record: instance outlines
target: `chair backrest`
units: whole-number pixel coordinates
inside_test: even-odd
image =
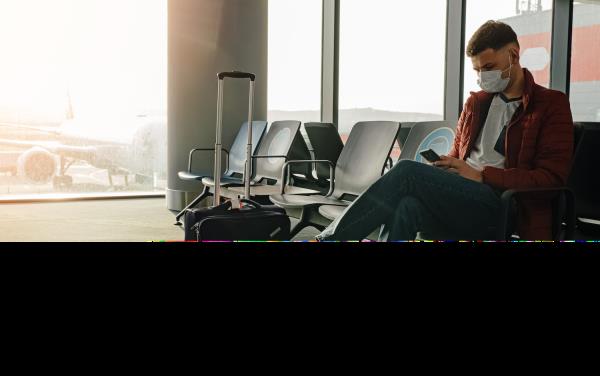
[[[411,130],[415,123],[414,122],[410,123],[403,122],[402,125],[398,138],[398,144],[401,150],[403,149]]]
[[[404,143],[399,160],[411,160],[423,163],[427,162],[420,154],[420,152],[430,149],[434,150],[438,155],[447,155],[450,151],[454,141],[455,133],[454,129],[456,125],[455,122],[445,121],[433,121],[429,122],[419,122],[414,124],[409,134]]]
[[[338,199],[344,199],[348,196],[359,196],[382,176],[384,166],[398,136],[401,127],[399,122],[383,121],[359,122],[354,126],[336,164],[335,189],[333,196]]]
[[[600,145],[600,123],[575,123],[575,148],[573,162],[568,184],[575,194],[576,200],[576,216],[582,218],[600,220],[600,176],[597,172],[600,165],[600,155],[598,152],[598,145]]]
[[[313,122],[311,123],[305,123],[304,126],[309,140],[313,148],[314,158],[318,160],[329,160],[335,165],[344,147],[342,140],[337,130],[333,124],[329,123],[319,123]],[[328,179],[330,174],[327,166],[318,163],[316,167],[317,178],[324,181]]]
[[[230,149],[229,164],[229,169],[225,172],[224,176],[235,176],[242,177],[244,173],[247,149],[248,131],[248,123],[246,120],[242,125]],[[262,141],[266,131],[267,125],[267,121],[253,121],[252,142],[252,151],[254,156]]]
[[[300,131],[301,121],[277,121],[272,123],[256,154],[259,156],[286,156],[290,159],[310,159],[310,154],[305,142]],[[281,177],[282,169],[286,161],[280,158],[266,158],[256,160],[255,177],[255,181],[259,181],[265,179],[279,181]],[[302,173],[310,169],[310,166],[303,166],[297,169],[292,169],[293,172]]]
[[[292,143],[289,155],[289,160],[311,160],[312,157],[304,136],[302,132],[300,127],[298,132]],[[291,172],[295,174],[299,174],[304,176],[310,180],[315,180],[312,173],[312,166],[309,164],[297,164],[292,166],[291,167]]]

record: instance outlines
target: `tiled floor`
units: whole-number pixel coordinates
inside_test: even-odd
[[[59,203],[31,204],[0,204],[0,241],[29,241],[52,242],[56,241],[79,242],[97,241],[104,242],[142,242],[160,240],[183,240],[183,231],[173,225],[175,217],[167,210],[165,199],[138,199],[134,200],[95,201]]]
[[[0,242],[19,242],[24,241],[47,242],[63,241],[70,242],[140,242],[170,240],[184,240],[183,231],[174,225],[174,214],[167,210],[165,199],[135,199],[131,200],[91,201],[63,203],[29,204],[0,204]],[[319,233],[315,228],[306,228],[293,240],[311,240]],[[598,233],[584,235],[578,231],[577,238],[586,240],[599,239]],[[292,226],[297,222],[292,218]]]
[[[140,242],[170,240],[184,240],[183,230],[173,225],[175,216],[168,210],[164,199],[136,199],[132,200],[94,201],[34,204],[0,204],[0,242],[20,242],[24,241],[45,242],[65,241],[70,242]],[[312,240],[318,233],[317,229],[307,228],[295,240]]]

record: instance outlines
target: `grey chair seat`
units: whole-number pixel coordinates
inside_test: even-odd
[[[207,176],[212,175],[211,173],[203,174],[201,175],[185,171],[181,171],[177,174],[181,180],[188,181],[200,181]]]
[[[319,195],[306,196],[288,195],[271,195],[270,199],[274,204],[285,209],[299,209],[303,208],[307,206],[320,205],[325,205],[340,206],[345,207],[349,205],[349,202],[339,200]]]
[[[243,180],[241,178],[231,177],[222,177],[221,180],[221,187],[243,186],[244,184]],[[201,179],[203,185],[210,187],[214,187],[215,186],[215,182],[213,177],[203,177],[205,178]],[[252,186],[256,185],[256,183],[251,181]]]
[[[279,195],[270,196],[270,200],[276,205],[285,209],[290,216],[298,217],[300,220],[291,231],[291,239],[295,236],[304,228],[310,226],[323,230],[326,222],[331,223],[319,213],[318,207],[323,205],[348,206],[349,202],[345,198],[359,196],[381,177],[385,166],[401,127],[400,123],[387,121],[374,121],[372,122],[359,122],[353,127],[348,139],[337,160],[334,179],[335,187],[333,194],[329,197],[322,195],[303,196]]]
[[[258,184],[251,186],[251,196],[269,196],[278,194],[281,190],[281,185],[270,185]],[[313,195],[318,194],[321,192],[314,190],[300,187],[292,186],[286,186],[285,191],[286,195]],[[242,195],[244,194],[245,187],[240,186],[238,187],[227,187],[230,191],[237,194]]]
[[[341,206],[325,205],[319,207],[319,213],[326,218],[333,221],[335,220],[342,215],[347,208],[347,206]]]
[[[278,193],[282,190],[280,185],[269,185],[251,181],[251,196],[270,196]],[[227,177],[223,177],[221,181],[221,187],[228,188],[231,192],[243,195],[244,193],[244,183],[242,179]],[[313,195],[321,193],[316,190],[292,186],[286,186],[286,194],[293,195]],[[210,177],[202,178],[202,183],[207,187],[213,188],[215,185],[214,179]]]

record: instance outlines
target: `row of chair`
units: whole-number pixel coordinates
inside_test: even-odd
[[[301,121],[281,121],[273,122],[267,132],[267,121],[254,121],[252,125],[253,135],[251,194],[268,199],[269,194],[279,193],[278,185],[281,178],[281,173],[284,163],[290,160],[311,160],[322,158],[336,162],[343,146],[342,141],[333,124],[321,123],[308,123],[303,125],[313,149],[309,149],[301,131]],[[226,170],[221,179],[224,197],[230,197],[241,194],[246,160],[246,150],[248,126],[247,121],[241,127],[230,149],[223,149],[226,156]],[[179,172],[179,178],[185,181],[200,182],[205,186],[203,192],[177,215],[177,225],[181,225],[179,220],[188,209],[196,206],[214,191],[214,182],[212,169],[201,171],[195,168],[193,162],[198,153],[214,152],[214,147],[190,150],[187,170]],[[292,168],[293,179],[297,184],[288,190],[296,194],[320,193],[328,183],[326,174],[320,166],[314,169],[309,165],[299,165]]]
[[[580,236],[597,236],[600,232],[600,200],[598,196],[600,189],[600,176],[595,173],[599,160],[596,148],[600,143],[600,123],[574,123],[574,152],[571,171],[566,187],[528,189],[512,189],[504,192],[501,198],[502,208],[496,224],[490,231],[489,238],[497,240],[517,240],[516,221],[518,208],[517,199],[522,195],[550,194],[549,203],[553,208],[552,240],[576,240],[576,229]],[[304,228],[310,226],[322,230],[343,213],[348,205],[360,194],[366,190],[379,176],[360,176],[361,172],[377,172],[380,164],[361,165],[357,171],[345,170],[347,165],[353,165],[359,158],[362,148],[344,149],[336,167],[335,190],[329,195],[294,196],[287,194],[274,195],[269,198],[277,205],[286,209],[290,215],[301,220],[292,232],[294,237]],[[431,148],[441,155],[449,153],[454,137],[453,124],[446,122],[426,122],[401,125],[410,132],[400,132],[398,141],[401,146],[400,160],[413,160],[422,162],[419,152]],[[356,125],[348,141],[366,140],[364,133],[367,124]],[[420,234],[426,238],[431,235],[438,239],[448,239],[456,235],[446,234]],[[380,233],[376,232],[369,237],[377,239]]]
[[[353,127],[345,146],[333,124],[322,123],[304,123],[307,140],[300,134],[301,123],[297,121],[273,122],[267,133],[267,122],[257,122],[253,124],[254,145],[253,155],[252,194],[256,200],[275,204],[286,209],[287,214],[300,220],[292,231],[292,238],[303,229],[310,226],[322,230],[343,213],[348,205],[394,165],[389,158],[391,150],[396,142],[400,145],[401,153],[398,160],[409,160],[422,161],[419,152],[431,148],[441,155],[448,153],[453,142],[455,124],[443,121],[414,123],[380,122],[360,122]],[[598,218],[598,208],[591,208],[596,216],[590,215],[590,205],[583,206],[573,200],[574,195],[588,197],[590,174],[582,174],[580,167],[589,159],[582,156],[598,139],[600,132],[599,124],[576,124],[576,144],[573,169],[569,182],[569,189],[560,189],[553,203],[555,210],[555,238],[565,237],[572,238],[576,210],[578,219],[582,214],[586,218]],[[247,124],[243,124],[228,154],[227,167],[222,183],[232,198],[243,192],[242,178],[244,169],[247,134]],[[503,198],[505,207],[493,236],[498,240],[510,239],[514,231],[514,199],[520,192],[508,191]],[[214,186],[212,172],[200,173],[193,170],[193,155],[201,151],[215,151],[211,149],[195,149],[190,152],[188,170],[180,173],[180,178],[190,181],[200,181],[205,185],[204,191],[188,208],[196,205],[209,195]]]
[[[285,208],[289,215],[301,220],[292,230],[292,237],[308,225],[321,229],[325,226],[359,195],[384,174],[393,164],[389,157],[396,141],[402,147],[401,159],[420,160],[419,151],[432,148],[441,154],[447,154],[455,134],[449,122],[407,123],[403,125],[397,122],[383,121],[360,122],[354,126],[345,145],[334,126],[326,123],[305,123],[304,128],[311,148],[309,149],[300,131],[301,123],[296,121],[273,122],[267,133],[267,122],[253,122],[253,155],[251,195],[258,201],[275,204]],[[222,179],[223,196],[231,198],[243,193],[243,176],[247,135],[247,124],[243,124],[228,154],[227,167]],[[202,194],[177,216],[178,221],[188,208],[195,206],[214,191],[214,181],[210,172],[203,173],[193,170],[194,153],[211,151],[215,149],[195,149],[190,152],[188,170],[178,173],[181,179],[189,181],[200,181],[205,186]]]
[[[336,165],[335,174],[331,178],[334,183],[334,189],[326,195],[314,195],[304,196],[285,194],[285,180],[280,194],[270,196],[270,200],[276,205],[285,209],[291,217],[299,218],[299,222],[292,230],[292,238],[306,227],[312,227],[322,230],[343,213],[346,208],[386,172],[386,162],[396,140],[401,146],[400,160],[411,160],[422,161],[419,152],[432,148],[441,155],[449,153],[454,137],[453,123],[441,121],[434,122],[412,123],[403,124],[392,122],[366,122],[355,124]],[[285,169],[295,163],[291,161],[284,166],[284,176],[286,176]],[[401,132],[403,126],[410,132]]]
[[[301,121],[281,121],[273,122],[267,132],[267,122],[256,120],[253,124],[253,154],[251,184],[251,195],[259,202],[270,203],[269,196],[280,193],[283,177],[287,181],[283,193],[298,195],[320,194],[332,191],[334,180],[330,175],[344,149],[348,155],[350,150],[358,149],[358,154],[354,153],[355,160],[349,162],[359,175],[365,175],[365,170],[370,171],[373,165],[372,161],[384,160],[378,169],[380,177],[385,162],[398,135],[400,124],[393,122],[374,122],[358,123],[356,130],[368,126],[368,136],[357,143],[356,131],[345,146],[334,124],[322,123],[305,123],[304,127],[307,137],[306,141],[301,133]],[[224,151],[227,155],[225,171],[221,180],[223,197],[233,198],[243,193],[243,177],[247,138],[247,122],[241,127],[230,149]],[[201,182],[204,186],[204,191],[177,216],[177,224],[188,209],[197,205],[214,191],[213,171],[199,171],[193,167],[194,157],[201,152],[215,152],[212,148],[190,150],[187,172],[182,170],[179,175],[181,180]],[[283,167],[290,161],[294,161],[290,166],[286,177],[282,176]],[[307,141],[311,144],[311,150],[307,145]],[[380,147],[382,141],[386,147]],[[338,177],[344,174],[340,172]]]

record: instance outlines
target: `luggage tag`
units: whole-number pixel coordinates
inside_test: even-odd
[[[240,196],[237,196],[237,198],[231,200],[231,210],[239,210],[242,208],[242,204],[240,198]]]

